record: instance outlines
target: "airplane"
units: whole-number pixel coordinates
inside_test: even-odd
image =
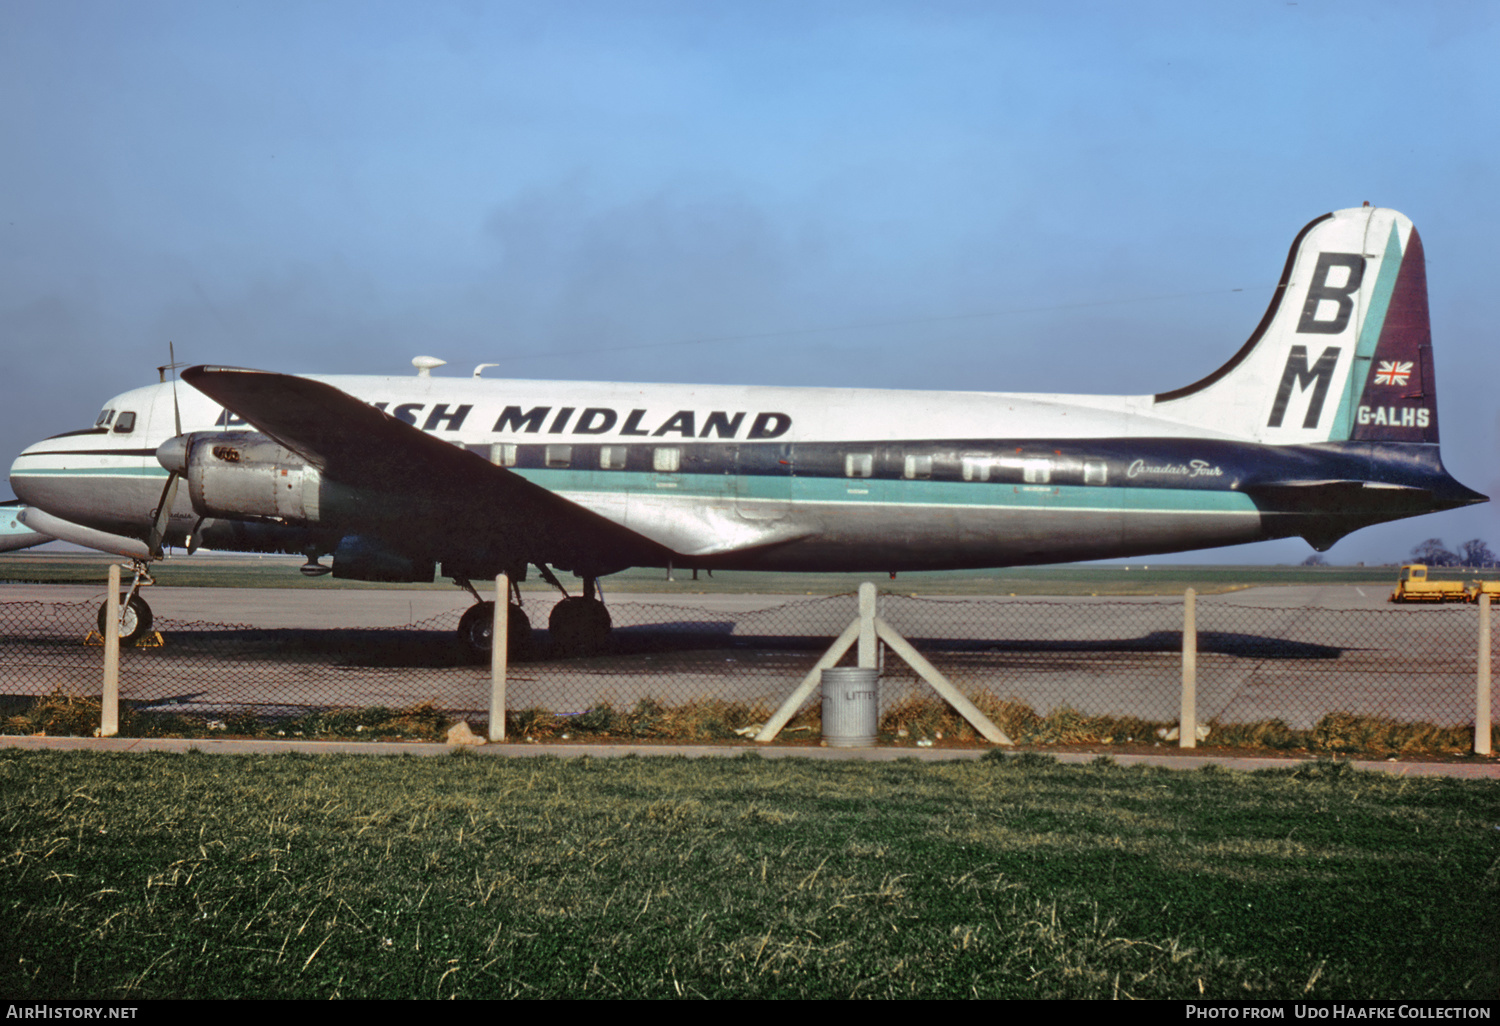
[[[1320,551],[1362,526],[1488,501],[1450,476],[1441,463],[1423,248],[1412,222],[1399,212],[1367,205],[1317,217],[1296,235],[1268,310],[1247,341],[1220,368],[1192,383],[1153,395],[1115,396],[501,380],[432,375],[443,360],[418,356],[416,376],[300,376],[215,365],[190,366],[179,377],[111,398],[93,427],[36,442],[15,459],[9,477],[29,529],[130,558],[136,571],[124,614],[136,626],[151,615],[136,591],[169,547],[302,553],[305,573],[374,581],[427,582],[438,572],[475,596],[458,629],[465,644],[487,658],[493,611],[470,583],[506,572],[517,582],[531,565],[565,596],[549,619],[554,650],[597,652],[611,625],[597,580],[629,567],[880,572],[981,568],[1140,556],[1300,536]],[[514,602],[509,611],[513,639],[528,636],[531,625]],[[570,596],[554,569],[582,578],[582,596]]]
[[[17,500],[0,502],[0,552],[13,551],[32,547],[56,540],[49,536],[30,529],[20,520],[25,507]]]

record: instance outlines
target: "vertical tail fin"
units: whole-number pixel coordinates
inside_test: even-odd
[[[1269,445],[1349,440],[1437,443],[1438,426],[1422,243],[1410,220],[1393,210],[1365,207],[1327,214],[1305,226],[1294,242],[1274,298],[1256,331],[1228,363],[1193,385],[1154,396],[1156,414]]]

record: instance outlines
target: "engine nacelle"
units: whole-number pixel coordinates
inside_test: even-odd
[[[321,474],[300,457],[261,433],[241,432],[214,433],[196,432],[171,438],[156,450],[157,460],[168,470],[181,475],[187,482],[193,510],[201,517],[233,518],[262,517],[298,524],[317,524],[320,520]]]

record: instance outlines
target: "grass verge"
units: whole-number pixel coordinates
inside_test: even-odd
[[[457,718],[429,702],[400,709],[377,707],[326,710],[293,717],[267,717],[248,710],[213,719],[154,713],[123,705],[120,712],[121,737],[237,737],[274,739],[443,741]],[[600,740],[702,743],[743,740],[752,736],[771,714],[765,705],[705,699],[670,706],[648,698],[621,712],[604,701],[582,713],[563,717],[535,707],[507,714],[507,737],[536,741]],[[1382,758],[1394,756],[1461,756],[1473,752],[1473,728],[1400,721],[1384,717],[1337,712],[1324,715],[1312,729],[1295,730],[1279,719],[1240,724],[1211,723],[1200,749],[1226,748]],[[1088,715],[1064,706],[1042,716],[1022,703],[977,693],[971,700],[1017,744],[1038,746],[1091,744],[1127,746],[1157,743],[1176,725],[1124,716]],[[932,697],[898,702],[879,719],[879,743],[888,745],[946,741],[980,743],[982,737],[948,703]],[[0,734],[93,737],[100,722],[100,701],[58,692],[33,701],[0,720]],[[821,737],[821,708],[815,703],[788,722],[781,739],[796,741]],[[1491,725],[1491,750],[1500,750],[1500,730]],[[483,734],[488,725],[481,721],[470,724]]]
[[[1500,782],[1384,777],[1336,763],[1250,774],[1054,764],[1038,754],[945,764],[878,764],[739,759],[521,760],[75,753],[0,751],[0,910],[0,990],[13,998],[796,997],[1493,998],[1500,983],[1495,961]]]

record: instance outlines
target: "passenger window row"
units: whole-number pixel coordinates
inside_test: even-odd
[[[1105,460],[1055,456],[967,454],[956,457],[921,453],[901,454],[900,473],[904,480],[955,479],[971,482],[996,482],[1034,485],[1079,484],[1102,486],[1108,483],[1108,466]],[[668,474],[682,471],[685,451],[679,446],[574,445],[570,444],[522,445],[514,443],[497,443],[475,449],[497,466],[554,469],[634,470]],[[789,449],[785,455],[796,459],[759,459],[753,472],[830,476],[837,473],[837,463],[829,467],[827,450],[799,455]],[[715,448],[693,451],[697,471],[720,474],[736,470],[734,450]],[[851,479],[874,478],[877,458],[874,452],[842,453],[842,476]]]
[[[598,470],[625,470],[629,464],[629,448],[623,445],[579,446],[564,444],[543,445],[541,465],[550,469],[575,468],[586,469],[597,461]],[[651,469],[659,473],[676,473],[681,468],[681,447],[660,446],[652,448]],[[489,446],[488,458],[493,465],[504,467],[522,466],[521,447],[514,443],[496,443]]]

